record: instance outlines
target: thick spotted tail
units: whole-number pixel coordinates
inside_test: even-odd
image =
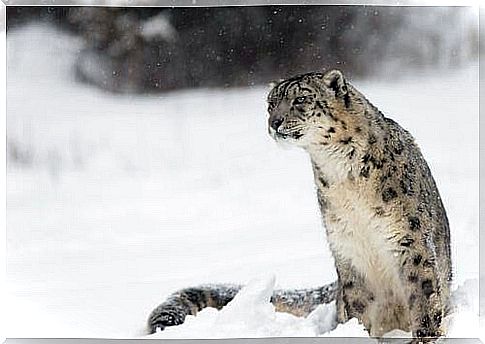
[[[192,287],[180,290],[169,296],[167,300],[153,310],[148,319],[148,329],[149,333],[155,333],[157,329],[162,330],[166,327],[179,325],[183,323],[187,315],[195,315],[204,308],[209,307],[220,309],[229,303],[236,295],[242,287],[233,285],[209,285],[205,286]],[[276,311],[290,313],[297,316],[306,316],[321,304],[329,303],[336,299],[337,291],[337,281],[325,286],[313,289],[289,290],[278,290],[274,291],[271,301],[275,307]]]
[[[148,329],[149,333],[154,333],[158,330],[162,330],[166,327],[179,325],[183,323],[187,315],[195,315],[204,308],[209,307],[220,309],[232,300],[241,288],[241,286],[223,285],[211,285],[207,286],[202,286],[186,288],[178,291],[169,296],[167,300],[154,309],[151,313],[148,320]]]

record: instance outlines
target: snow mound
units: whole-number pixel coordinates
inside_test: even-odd
[[[195,316],[188,316],[184,324],[166,329],[150,336],[150,338],[202,338],[269,337],[313,337],[325,332],[331,331],[335,326],[335,314],[336,310],[334,302],[320,306],[305,318],[299,317],[286,313],[276,312],[274,306],[269,302],[275,286],[275,277],[255,279],[248,283],[227,306],[220,311],[213,308],[206,308]],[[345,332],[347,336],[350,334]]]
[[[485,338],[485,333],[480,329],[479,322],[479,309],[477,296],[479,291],[478,279],[468,279],[453,292],[453,302],[456,308],[456,311],[445,319],[445,325],[447,328],[447,336],[451,338],[481,338],[481,339]]]

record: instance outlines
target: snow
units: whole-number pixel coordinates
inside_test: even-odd
[[[167,41],[172,41],[176,39],[176,31],[166,14],[163,12],[159,14],[149,18],[142,23],[141,34],[144,38],[149,39],[153,39],[158,38],[163,39]]]
[[[306,336],[367,336],[355,319],[332,330],[333,304],[321,306],[306,319],[276,312],[267,299],[274,288],[308,288],[332,282],[336,275],[319,216],[309,161],[305,153],[297,149],[282,150],[267,135],[265,107],[266,88],[191,90],[147,96],[112,95],[72,81],[72,64],[81,47],[81,42],[42,23],[8,32],[7,136],[10,148],[15,147],[19,162],[9,160],[7,174],[7,268],[9,304],[8,337],[77,337],[120,338],[145,337],[144,328],[149,312],[175,290],[192,285],[222,282],[248,284],[222,312],[207,308],[180,326],[146,338]],[[398,82],[354,81],[367,97],[415,136],[436,178],[449,217],[453,239],[454,289],[461,288],[460,313],[451,319],[450,336],[475,336],[478,316],[478,67],[473,65],[461,70],[433,71],[400,78]]]

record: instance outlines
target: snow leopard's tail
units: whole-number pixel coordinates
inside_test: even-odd
[[[170,295],[168,299],[153,310],[148,319],[148,333],[155,333],[157,329],[162,330],[166,327],[179,325],[183,323],[187,315],[195,315],[204,308],[209,307],[220,309],[229,303],[236,295],[242,287],[234,285],[208,285],[182,289]],[[278,290],[274,291],[271,301],[275,307],[276,311],[289,313],[299,316],[306,316],[315,309],[318,305],[332,302],[336,298],[337,290],[337,281],[322,287],[311,289],[289,290]]]

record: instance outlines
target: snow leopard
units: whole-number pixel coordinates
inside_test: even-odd
[[[443,318],[450,312],[450,289],[452,273],[449,224],[444,206],[431,171],[414,139],[410,133],[380,111],[337,69],[326,72],[313,72],[295,76],[276,83],[268,94],[268,132],[276,140],[302,148],[309,154],[316,188],[316,195],[328,243],[334,259],[338,281],[315,289],[293,290],[276,290],[271,300],[277,311],[288,312],[298,316],[306,316],[321,304],[336,301],[336,325],[356,317],[372,337],[381,337],[390,331],[398,329],[408,332],[420,340],[428,340],[445,335]],[[222,308],[234,298],[241,286],[216,285],[186,288],[175,293],[153,311],[148,320],[149,332],[183,323],[186,315],[194,315],[205,307]]]

